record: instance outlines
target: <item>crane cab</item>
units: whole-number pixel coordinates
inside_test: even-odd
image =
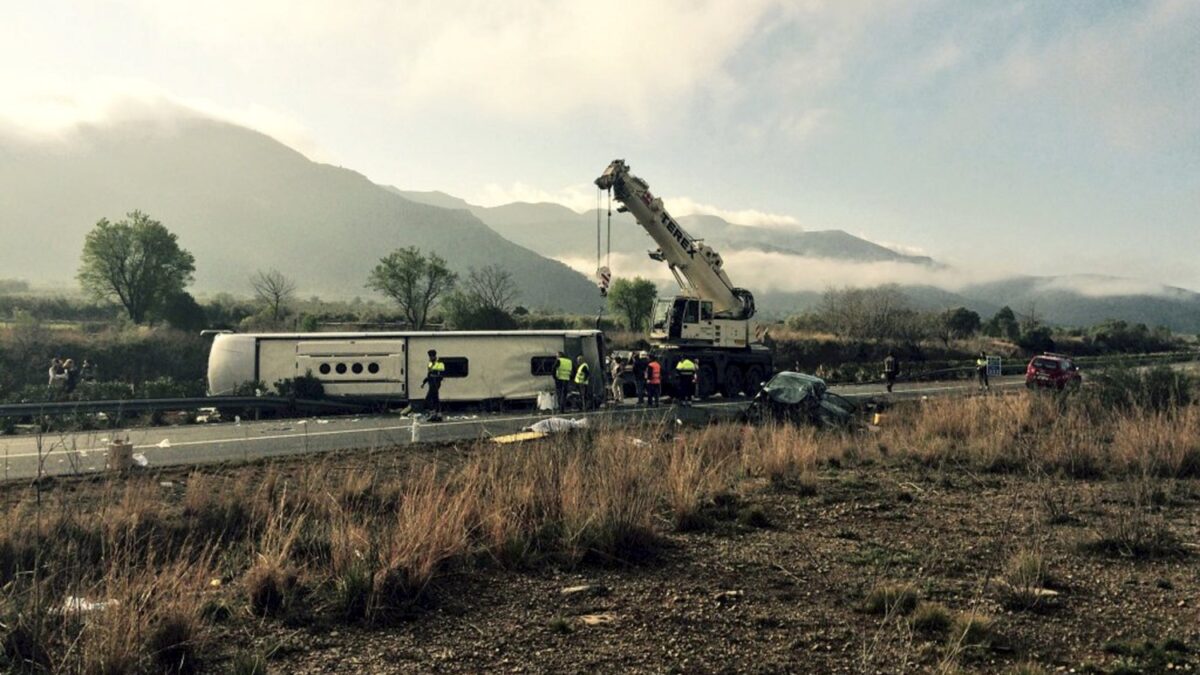
[[[661,298],[657,300],[652,316],[650,336],[653,341],[677,344],[691,344],[724,347],[748,347],[748,336],[752,333],[749,320],[721,318],[715,316],[712,301],[686,296],[677,296],[672,298]]]

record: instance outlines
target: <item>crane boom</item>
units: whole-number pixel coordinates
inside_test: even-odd
[[[723,260],[718,252],[703,242],[692,238],[684,229],[665,209],[661,199],[654,196],[644,180],[631,174],[624,160],[613,160],[595,183],[602,190],[611,190],[624,209],[630,212],[658,245],[660,249],[650,254],[653,259],[666,262],[685,292],[697,298],[711,301],[716,316],[743,320],[751,318],[755,312],[753,296],[747,290],[734,287],[723,267]]]

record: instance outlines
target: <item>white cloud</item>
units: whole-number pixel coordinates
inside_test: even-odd
[[[806,140],[822,126],[829,113],[827,108],[814,108],[795,113],[791,113],[784,116],[779,123],[780,129],[786,137],[798,142]]]
[[[316,160],[328,162],[328,155],[315,140],[305,125],[295,117],[255,103],[238,108],[223,105],[207,99],[176,96],[168,90],[140,80],[113,78],[100,78],[81,83],[71,83],[46,79],[39,82],[0,91],[0,127],[12,133],[43,139],[63,139],[80,125],[101,125],[129,120],[151,121],[164,126],[189,116],[198,116],[225,121],[262,132]]]
[[[1118,278],[1089,275],[1073,275],[1054,278],[1039,285],[1041,289],[1049,291],[1065,291],[1077,293],[1089,297],[1101,297],[1139,295],[1169,295],[1171,290],[1161,284],[1137,279]]]
[[[481,191],[472,197],[467,198],[468,202],[481,206],[492,207],[516,202],[535,203],[545,202],[559,204],[581,213],[597,209],[597,189],[590,184],[579,184],[550,191],[523,183],[517,182],[508,185],[486,184]],[[700,202],[687,197],[664,198],[666,209],[675,217],[691,215],[710,215],[720,217],[731,223],[748,226],[799,228],[799,222],[792,216],[751,209],[728,209]],[[602,208],[608,204],[604,201]]]
[[[745,250],[723,252],[724,267],[735,284],[761,292],[820,292],[831,286],[872,287],[885,284],[924,285],[959,292],[966,286],[1012,277],[1012,272],[953,267],[935,267],[899,262],[856,262]],[[1077,275],[1045,280],[1039,287],[1043,290],[1071,291],[1089,297],[1104,297],[1145,294],[1150,295],[1168,295],[1171,290],[1159,284],[1130,279]],[[613,253],[611,267],[614,275],[622,277],[641,276],[667,287],[674,287],[674,281],[666,265],[649,259],[643,255]],[[559,258],[561,262],[590,277],[594,274],[595,261],[584,258]]]
[[[452,102],[517,119],[545,119],[580,111],[603,109],[627,115],[633,124],[643,125],[675,100],[708,86],[721,87],[730,80],[724,72],[725,61],[740,48],[781,0],[718,0],[699,3],[686,0],[584,2],[580,0],[529,0],[517,3],[499,3],[488,0],[412,0],[401,4],[377,0],[351,3],[219,0],[197,3],[132,0],[139,10],[152,16],[158,29],[180,40],[198,44],[225,58],[276,63],[327,51],[331,58],[352,58],[348,68],[367,69],[379,76],[373,86],[390,93],[391,103],[402,108],[440,107]]]
[[[1008,275],[953,268],[933,268],[928,266],[897,262],[856,262],[747,250],[723,251],[724,266],[731,279],[739,286],[753,289],[757,292],[788,292],[821,291],[830,286],[870,287],[892,283],[904,285],[928,285],[950,290],[956,290],[973,283],[999,279]],[[613,253],[611,267],[615,276],[641,276],[663,284],[674,281],[667,266],[641,255]],[[589,276],[594,273],[595,261],[584,258],[559,258],[561,262]]]
[[[1181,133],[1193,133],[1200,128],[1200,119],[1188,105],[1180,105],[1181,99],[1200,103],[1200,71],[1191,65],[1183,66],[1188,58],[1180,52],[1194,46],[1195,27],[1200,21],[1200,4],[1163,0],[1146,5],[1131,16],[1119,11],[1114,17],[1058,34],[1055,39],[1037,43],[1028,36],[1016,41],[995,67],[992,75],[1010,97],[1020,100],[1056,103],[1069,117],[1087,121],[1114,147],[1136,150],[1169,145]]]
[[[531,203],[553,203],[562,205],[580,213],[597,208],[597,190],[594,185],[584,184],[569,186],[553,191],[546,190],[520,182],[507,185],[492,183],[487,184],[476,195],[467,198],[468,203],[488,207],[498,206],[516,202]]]
[[[691,215],[709,215],[719,217],[731,223],[739,225],[765,227],[782,227],[799,229],[800,224],[797,219],[789,215],[765,212],[754,209],[727,209],[709,204],[698,202],[687,197],[664,198],[664,205],[671,214],[676,217]]]

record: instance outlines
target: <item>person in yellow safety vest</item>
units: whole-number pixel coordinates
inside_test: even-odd
[[[575,371],[574,380],[580,396],[581,403],[581,410],[585,411],[589,408],[590,393],[589,388],[590,374],[590,370],[582,355],[576,358],[577,366]]]
[[[428,386],[424,402],[424,409],[429,416],[428,421],[441,421],[440,389],[445,369],[445,365],[437,356],[436,350],[428,350],[429,362],[427,366],[427,376],[422,382],[421,387]]]
[[[555,383],[556,405],[559,412],[564,413],[566,409],[573,369],[573,365],[571,359],[567,357],[563,351],[558,351],[554,375]]]
[[[696,363],[686,357],[676,363],[675,368],[678,380],[677,384],[680,404],[684,406],[690,406],[692,398],[695,394],[697,367]]]
[[[981,351],[976,361],[976,368],[978,381],[980,390],[990,390],[990,385],[988,379],[988,360],[985,352]]]

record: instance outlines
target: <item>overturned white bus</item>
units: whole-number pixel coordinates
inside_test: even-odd
[[[590,380],[593,399],[603,397],[604,337],[599,330],[531,330],[519,331],[281,333],[215,334],[208,361],[207,383],[209,396],[227,395],[246,382],[261,382],[270,387],[279,381],[311,374],[322,382],[326,396],[400,402],[424,397],[420,384],[426,376],[427,350],[434,349],[446,367],[440,397],[449,402],[534,400],[543,391],[552,391],[556,356],[560,350],[573,360],[582,355],[592,374]]]

